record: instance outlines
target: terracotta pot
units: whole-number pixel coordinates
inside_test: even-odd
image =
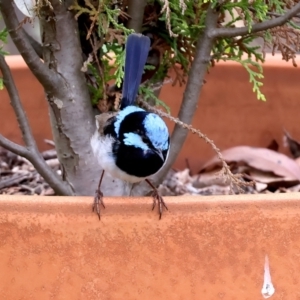
[[[265,77],[263,91],[267,98],[267,102],[258,101],[252,89],[247,72],[239,65],[233,62],[219,63],[206,77],[207,82],[204,86],[199,105],[193,121],[193,125],[211,138],[221,150],[232,146],[245,145],[266,147],[274,138],[281,145],[284,127],[294,136],[300,138],[300,128],[297,121],[300,110],[298,103],[300,96],[298,74],[299,70],[281,59],[280,55],[272,56],[268,55],[264,67],[264,73]],[[38,144],[41,150],[47,149],[44,138],[51,139],[51,131],[49,123],[48,112],[43,90],[39,83],[28,69],[20,56],[8,56],[7,60],[12,69],[13,74]],[[214,154],[210,147],[198,138],[190,134],[174,166],[181,169],[185,167],[187,158],[193,171],[197,172],[202,164]],[[21,142],[21,137],[6,91],[0,91],[0,132],[9,138],[17,142]],[[184,87],[174,86],[168,84],[163,87],[160,97],[171,109],[172,114],[176,116],[183,96]],[[168,122],[171,130],[174,125]],[[280,151],[287,151],[281,146]]]
[[[103,212],[101,222],[91,211],[91,197],[50,197],[0,196],[0,299],[6,299],[153,299],[206,299],[241,299],[245,300],[262,299],[261,290],[263,286],[265,257],[268,256],[271,279],[276,291],[272,299],[299,299],[300,239],[300,209],[299,194],[257,195],[194,197],[190,196],[166,198],[170,211],[165,213],[159,222],[157,213],[150,210],[152,200],[148,198],[105,198],[106,208]]]
[[[0,299],[157,299],[230,299],[263,299],[261,290],[268,275],[264,270],[266,255],[269,260],[270,275],[275,288],[273,299],[296,299],[300,297],[298,277],[300,265],[300,198],[299,194],[271,194],[267,195],[216,196],[204,197],[188,196],[165,198],[169,208],[160,221],[156,212],[151,211],[152,200],[148,198],[105,198],[106,208],[102,213],[101,222],[91,211],[92,197],[62,197],[0,196]],[[280,141],[282,134],[282,127],[286,127],[295,137],[300,136],[300,128],[294,120],[298,120],[297,101],[299,94],[296,72],[289,64],[283,63],[277,58],[269,59],[265,66],[265,84],[264,91],[269,101],[265,103],[256,100],[249,84],[246,71],[232,63],[220,64],[208,74],[193,124],[211,137],[220,148],[246,144],[256,146],[265,146],[274,138]],[[20,57],[8,57],[9,62],[40,149],[46,149],[43,138],[51,138],[47,107],[42,88],[25,66]],[[190,135],[176,163],[176,167],[183,168],[187,157],[194,171],[213,153],[208,146]],[[0,93],[0,133],[20,143],[20,134],[5,91]],[[183,87],[172,88],[167,84],[160,95],[176,115],[183,93]]]

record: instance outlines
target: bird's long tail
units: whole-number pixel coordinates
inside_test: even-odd
[[[122,94],[121,109],[134,103],[137,95],[143,72],[144,68],[148,55],[150,47],[150,41],[149,37],[139,34],[133,33],[135,34],[130,34],[128,38],[127,37],[125,52],[126,50],[125,65],[124,76]]]

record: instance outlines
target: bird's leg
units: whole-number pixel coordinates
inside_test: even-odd
[[[155,208],[156,204],[156,202],[158,202],[159,218],[160,220],[162,215],[163,209],[164,207],[167,211],[168,209],[168,208],[163,199],[160,195],[156,187],[147,179],[144,180],[152,187],[153,191],[153,204],[152,211]]]
[[[95,209],[98,216],[100,221],[100,205],[102,205],[104,209],[105,207],[103,200],[103,194],[100,189],[102,181],[104,174],[105,171],[103,170],[100,178],[98,186],[95,192],[94,202],[93,207],[93,211],[94,213]]]

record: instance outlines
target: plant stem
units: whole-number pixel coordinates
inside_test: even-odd
[[[295,16],[300,12],[300,3],[298,3],[284,14],[276,18],[274,18],[270,20],[259,23],[253,25],[250,32],[248,27],[239,27],[233,28],[229,27],[217,28],[210,30],[208,34],[209,34],[210,38],[216,38],[233,37],[246,35],[250,33],[256,33],[262,31],[282,25]]]
[[[129,29],[133,29],[136,33],[141,33],[142,29],[144,13],[145,5],[146,7],[147,1],[145,0],[129,0],[128,3],[128,13],[130,17],[130,20],[129,18],[127,26]]]

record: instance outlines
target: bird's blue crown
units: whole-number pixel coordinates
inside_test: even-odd
[[[146,116],[143,123],[147,135],[151,142],[154,147],[163,150],[167,150],[169,147],[169,136],[168,129],[166,125],[162,119],[157,115],[153,113],[150,113],[146,115]]]

